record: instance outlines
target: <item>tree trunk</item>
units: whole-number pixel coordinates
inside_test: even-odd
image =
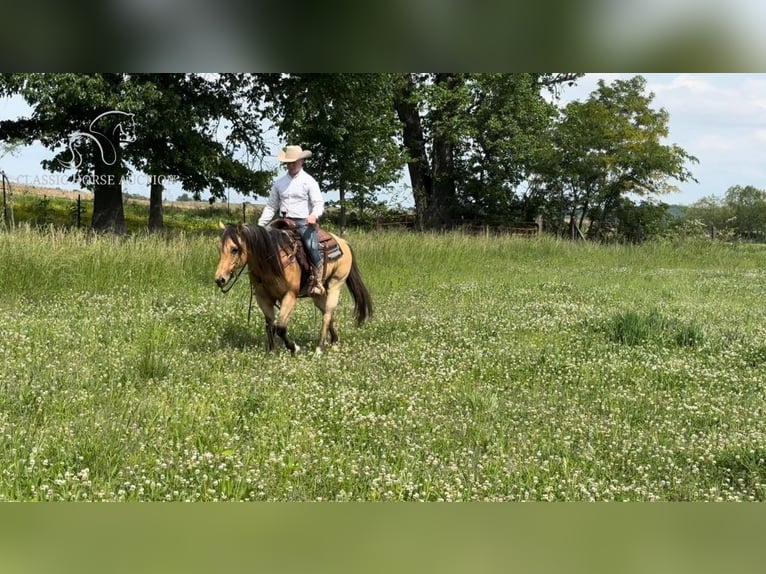
[[[126,230],[123,207],[122,180],[126,172],[122,160],[122,152],[118,130],[105,130],[99,133],[100,137],[96,145],[90,149],[94,173],[94,199],[93,214],[91,224],[92,229],[98,232],[111,232],[122,235]]]
[[[344,185],[340,185],[339,196],[340,207],[339,224],[340,233],[342,236],[345,232],[346,226],[346,217],[345,196],[345,192]]]
[[[450,207],[455,197],[454,150],[452,136],[446,128],[434,129],[433,142],[433,185],[432,196],[427,214],[427,219],[432,227],[449,225],[451,222]],[[438,122],[450,123],[450,119],[456,115],[457,111],[453,103],[448,101],[443,108],[436,109],[431,112]],[[450,90],[454,89],[460,81],[454,74],[437,74],[435,81]]]
[[[434,136],[433,185],[433,194],[426,215],[426,219],[431,227],[447,226],[451,223],[450,210],[451,199],[455,197],[455,185],[453,173],[453,145],[444,138]]]
[[[398,116],[403,125],[403,142],[409,156],[408,167],[415,205],[417,225],[421,231],[426,227],[426,214],[428,210],[429,198],[432,194],[433,182],[426,150],[425,140],[420,115],[416,103],[413,98],[415,86],[410,76],[406,74],[400,89],[395,98],[394,105]]]
[[[152,177],[150,188],[150,195],[149,210],[148,227],[150,231],[160,231],[163,227],[163,214],[162,195],[164,188],[157,177]]]
[[[589,204],[589,200],[586,198],[585,202],[584,202],[582,207],[582,211],[580,215],[578,227],[581,232],[584,225],[584,221],[587,215],[590,208]]]
[[[122,235],[126,230],[123,207],[122,184],[123,169],[121,165],[121,159],[118,153],[118,159],[113,165],[109,165],[97,158],[94,164],[94,202],[91,226],[93,230],[100,232],[111,232]]]

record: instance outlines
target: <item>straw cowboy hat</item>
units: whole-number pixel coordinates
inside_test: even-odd
[[[278,155],[278,160],[281,162],[291,162],[311,157],[312,152],[308,150],[304,150],[298,145],[288,145],[281,150]]]

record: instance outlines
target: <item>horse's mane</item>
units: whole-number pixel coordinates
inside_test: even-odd
[[[251,272],[266,281],[283,277],[284,273],[281,255],[281,251],[290,252],[292,245],[290,239],[283,231],[257,225],[238,225],[226,225],[221,238],[222,246],[228,238],[239,248],[241,248],[240,237],[244,240],[248,255],[248,264]]]

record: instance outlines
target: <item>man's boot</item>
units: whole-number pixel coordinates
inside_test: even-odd
[[[324,274],[324,262],[320,260],[320,261],[317,265],[313,267],[313,274],[311,278],[311,282],[309,292],[312,295],[318,295],[323,296],[326,292],[323,284]]]

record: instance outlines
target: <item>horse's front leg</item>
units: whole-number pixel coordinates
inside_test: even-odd
[[[266,344],[266,348],[269,352],[274,349],[275,341],[274,337],[276,332],[275,317],[276,317],[274,309],[275,301],[272,299],[256,294],[256,301],[264,316],[265,320]]]
[[[274,351],[275,342],[275,338],[276,329],[273,320],[266,319],[265,329],[266,335],[266,347],[269,352]]]
[[[294,343],[289,337],[287,333],[287,325],[294,309],[297,299],[296,294],[289,290],[283,297],[280,303],[280,308],[279,315],[274,326],[275,332],[283,340],[285,345],[291,353],[293,355],[300,350],[299,346]]]

